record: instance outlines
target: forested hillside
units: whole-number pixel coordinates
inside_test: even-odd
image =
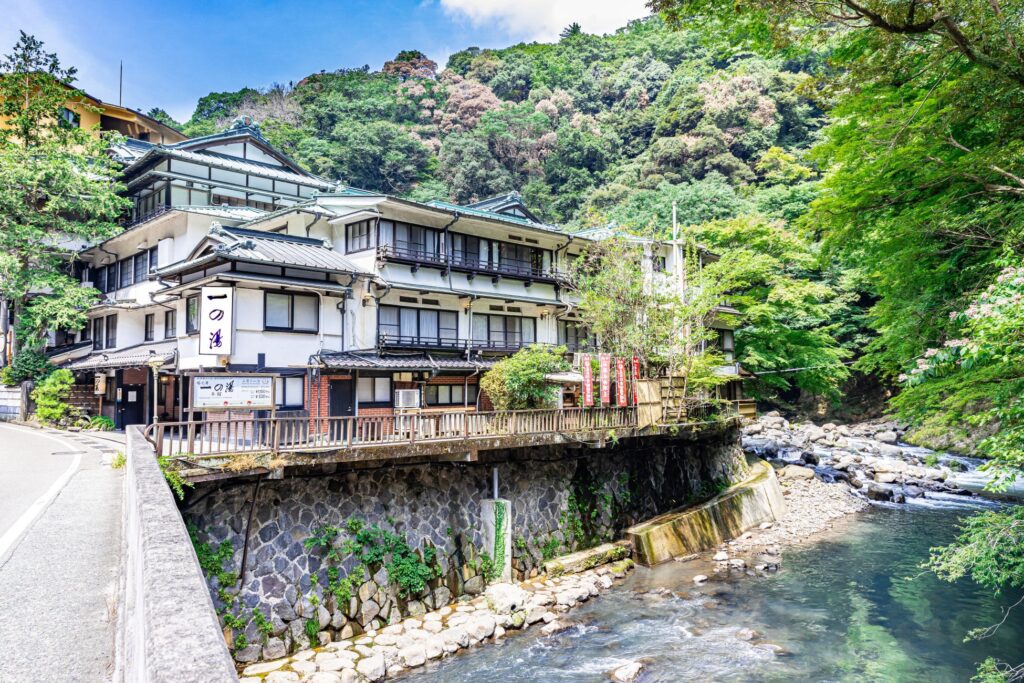
[[[572,25],[555,44],[522,44],[499,50],[466,49],[453,55],[443,70],[418,51],[403,52],[377,72],[365,68],[323,71],[288,87],[211,94],[201,99],[185,131],[195,136],[220,129],[238,115],[247,114],[259,122],[266,137],[313,171],[359,187],[420,199],[446,198],[462,203],[517,189],[543,219],[573,229],[611,223],[635,232],[669,236],[673,201],[677,204],[679,223],[734,261],[744,286],[734,301],[748,316],[737,340],[744,365],[752,371],[810,368],[803,372],[766,375],[752,388],[768,397],[796,386],[812,394],[834,397],[848,370],[842,363],[861,343],[853,295],[841,273],[818,260],[814,231],[797,228],[818,190],[820,173],[808,156],[827,120],[821,105],[803,93],[813,94],[814,75],[825,63],[814,53],[790,60],[740,51],[699,31],[672,30],[655,16],[607,36],[587,35]]]

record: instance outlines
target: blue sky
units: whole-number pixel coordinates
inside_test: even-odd
[[[450,54],[469,46],[498,47],[521,41],[556,39],[561,28],[576,20],[589,32],[605,33],[648,13],[642,0],[348,0],[331,2],[327,0],[215,0],[189,2],[133,0],[0,0],[0,49],[5,55],[16,41],[19,28],[39,38],[67,64],[79,68],[78,86],[102,100],[118,102],[118,62],[124,60],[124,105],[144,111],[158,105],[180,120],[188,119],[198,98],[208,93],[296,81],[313,72],[366,65],[376,69],[402,49],[419,49],[443,66]]]

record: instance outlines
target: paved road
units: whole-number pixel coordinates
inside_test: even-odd
[[[89,682],[110,680],[114,651],[115,597],[121,548],[121,472],[105,464],[119,445],[87,434],[65,434],[0,424],[0,682]]]

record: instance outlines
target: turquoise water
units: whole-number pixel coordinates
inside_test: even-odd
[[[996,599],[966,582],[949,585],[916,568],[927,557],[929,547],[951,540],[958,519],[974,511],[954,508],[903,507],[899,509],[875,509],[862,514],[827,539],[786,553],[783,571],[769,577],[713,582],[695,590],[687,570],[675,562],[650,570],[641,568],[617,588],[566,616],[577,625],[564,633],[543,637],[536,628],[465,653],[402,677],[402,681],[503,681],[607,681],[610,670],[638,658],[648,664],[641,683],[688,681],[968,681],[979,661],[992,654],[1016,662],[1024,661],[1024,608],[1013,613],[996,635],[982,642],[962,642],[967,630],[1000,620],[1000,605],[1015,602],[1019,594]]]

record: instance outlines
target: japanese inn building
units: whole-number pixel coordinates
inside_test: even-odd
[[[89,310],[87,327],[54,334],[51,360],[76,374],[75,403],[86,411],[111,417],[117,426],[188,419],[190,374],[249,373],[274,375],[277,411],[307,411],[311,417],[391,414],[398,389],[417,389],[422,411],[490,410],[489,399],[478,391],[479,378],[500,358],[530,344],[564,345],[574,352],[592,343],[580,325],[561,275],[589,240],[602,238],[603,230],[572,234],[538,220],[515,192],[465,206],[438,201],[422,203],[354,188],[310,174],[269,144],[251,121],[239,121],[230,129],[213,135],[163,144],[128,138],[111,151],[124,166],[123,179],[134,206],[119,235],[80,250],[81,282],[100,290],[103,299]],[[204,287],[225,287],[234,299],[224,329],[201,337],[200,294]],[[651,273],[671,274],[682,251],[671,244],[649,243]],[[723,325],[718,339],[731,362],[732,332]]]

